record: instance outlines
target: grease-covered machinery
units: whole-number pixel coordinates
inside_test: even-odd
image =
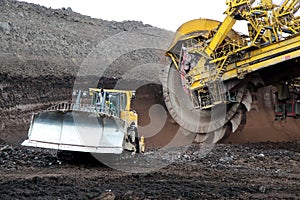
[[[216,142],[243,126],[246,122],[246,111],[250,110],[256,100],[256,95],[259,88],[267,86],[271,87],[272,110],[278,120],[288,117],[298,118],[300,114],[300,94],[299,89],[300,63],[300,19],[297,15],[300,5],[300,0],[284,0],[278,6],[270,0],[227,0],[226,16],[223,22],[207,19],[198,19],[187,22],[178,29],[172,44],[166,54],[172,59],[172,65],[164,72],[164,94],[167,106],[172,117],[184,128],[189,131],[198,133],[196,140],[200,142],[206,139],[208,135],[213,133],[214,137],[212,142]],[[238,20],[246,21],[248,28],[248,35],[238,34],[232,28]],[[299,132],[299,124],[295,127],[292,131]]]
[[[114,90],[91,88],[87,91],[74,91],[73,94],[76,98],[76,103],[62,103],[54,106],[45,111],[33,115],[28,135],[28,139],[23,142],[22,145],[68,151],[86,152],[95,153],[106,153],[119,154],[126,150],[134,152],[143,152],[145,147],[142,138],[140,143],[137,128],[137,124],[138,116],[135,112],[131,110],[131,101],[134,96],[134,91]]]

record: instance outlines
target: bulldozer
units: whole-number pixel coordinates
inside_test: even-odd
[[[33,114],[30,127],[28,133],[28,139],[21,144],[25,146],[53,149],[64,152],[86,152],[100,154],[122,154],[124,150],[135,153],[144,152],[145,146],[143,141],[143,137],[139,138],[137,128],[138,115],[135,111],[131,110],[131,101],[135,95],[135,91],[119,90],[113,90],[98,88],[90,88],[89,91],[78,90],[73,92],[76,103],[63,103],[53,106],[42,112]]]
[[[189,21],[179,27],[169,48],[165,55],[170,58],[172,64],[164,70],[163,79],[163,87],[165,102],[170,114],[181,127],[189,131],[197,134],[195,141],[201,143],[210,138],[211,142],[215,143],[228,137],[233,133],[247,131],[247,115],[253,132],[260,131],[263,135],[266,128],[279,134],[284,128],[286,133],[299,135],[300,129],[299,121],[300,113],[300,86],[299,82],[300,70],[300,17],[296,15],[300,7],[300,0],[284,0],[279,4],[274,4],[272,0],[226,0],[227,8],[223,22],[202,18]],[[234,31],[233,27],[237,21],[242,21],[247,24],[248,34],[242,34]],[[260,119],[254,112],[259,112],[267,119],[264,124],[260,124]],[[286,123],[277,129],[274,122]],[[270,116],[274,119],[269,121]]]

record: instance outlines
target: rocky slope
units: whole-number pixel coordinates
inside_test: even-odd
[[[172,38],[172,33],[157,28],[153,28],[140,22],[134,21],[114,22],[96,19],[73,12],[70,8],[66,9],[50,9],[38,5],[10,0],[0,0],[0,41],[1,45],[0,54],[0,107],[3,114],[0,117],[0,138],[15,143],[20,142],[20,139],[14,139],[8,135],[14,134],[18,135],[22,138],[26,133],[31,113],[37,107],[43,109],[51,104],[61,101],[70,100],[74,84],[78,73],[84,76],[83,80],[91,80],[90,75],[94,76],[92,80],[101,80],[100,83],[105,83],[104,87],[112,87],[121,76],[129,70],[137,65],[143,65],[147,63],[160,63],[165,64],[164,54],[161,50],[146,49],[134,50],[117,56],[109,65],[109,68],[99,74],[80,68],[83,65],[90,65],[89,61],[85,62],[89,56],[93,55],[93,50],[97,49],[102,42],[107,40],[111,37],[125,34],[138,32],[141,37],[144,35],[151,35],[164,38],[168,37]],[[136,71],[137,75],[133,76],[141,81],[148,75],[150,79],[158,75],[154,71],[146,73]],[[104,46],[101,50],[105,49],[106,55],[110,55],[116,52],[116,46]],[[151,32],[140,31],[148,28],[152,29]],[[90,87],[89,82],[84,87]],[[96,86],[94,82],[92,86]]]

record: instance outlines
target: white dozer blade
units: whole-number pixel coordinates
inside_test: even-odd
[[[61,150],[97,153],[104,153],[121,154],[123,150],[124,130],[124,121],[118,118],[99,113],[76,111],[69,112],[53,111],[48,111],[32,115],[33,116],[28,134],[28,139],[23,142],[22,145],[36,147]]]

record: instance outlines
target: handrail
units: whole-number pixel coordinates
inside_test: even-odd
[[[107,108],[102,108],[102,106],[97,106],[89,104],[79,104],[63,102],[56,105],[54,105],[48,108],[47,111],[60,111],[64,112],[79,111],[89,112],[93,113],[97,113],[106,114],[110,116],[116,116],[118,117],[117,113],[112,110],[113,109]]]

